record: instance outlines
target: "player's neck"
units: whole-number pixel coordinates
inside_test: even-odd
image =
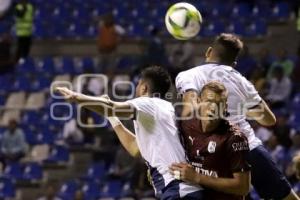
[[[214,122],[212,122],[209,120],[201,120],[202,131],[205,133],[209,133],[212,132],[217,129],[220,123],[220,121],[219,120]]]

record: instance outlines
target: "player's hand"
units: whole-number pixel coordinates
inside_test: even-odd
[[[72,102],[76,102],[77,96],[78,98],[78,93],[75,92],[65,87],[57,87],[53,90],[56,92],[60,93],[67,101]]]
[[[171,174],[176,178],[183,181],[191,183],[195,183],[196,184],[197,182],[196,178],[198,174],[193,167],[193,166],[187,163],[173,163],[169,168]]]

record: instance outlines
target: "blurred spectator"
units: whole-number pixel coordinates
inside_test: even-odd
[[[115,166],[111,173],[112,178],[113,177],[120,178],[124,180],[131,180],[132,177],[135,170],[136,162],[137,164],[137,159],[132,157],[128,153],[123,147],[119,147],[119,148],[117,151],[117,153],[115,159]]]
[[[254,130],[255,134],[264,144],[268,142],[271,137],[273,133],[272,131],[267,128],[264,127],[259,125],[257,122],[253,121],[251,121],[251,126]]]
[[[14,118],[9,121],[8,129],[4,133],[1,144],[1,159],[4,163],[11,162],[19,161],[23,156],[24,158],[27,148],[27,144],[25,140],[25,136],[22,130],[23,129],[18,128],[17,122]]]
[[[113,73],[115,66],[115,61],[116,57],[115,53],[121,39],[121,36],[125,34],[125,30],[121,26],[116,24],[115,22],[112,14],[106,14],[100,22],[99,30],[99,34],[97,44],[99,53],[103,56],[101,58],[102,61],[102,65],[107,73]]]
[[[292,74],[292,78],[293,84],[295,85],[295,89],[296,91],[294,92],[300,92],[300,78],[299,80],[300,74],[300,43],[297,49],[297,58],[295,67]]]
[[[257,66],[256,59],[255,61],[254,57],[250,54],[249,49],[247,46],[244,46],[242,53],[237,62],[236,69],[238,71],[243,75],[247,77],[249,77],[253,69],[255,69]]]
[[[77,121],[74,119],[72,119],[66,123],[65,124],[63,130],[63,137],[66,143],[71,144],[79,144],[83,142],[83,140],[84,140],[82,131],[78,128]]]
[[[258,92],[261,96],[265,96],[265,94],[266,82],[267,82],[264,74],[264,70],[261,68],[255,68],[252,72],[251,77],[250,75],[250,80],[253,84]]]
[[[271,156],[281,171],[284,172],[287,166],[287,149],[279,143],[278,137],[276,135],[272,134],[269,140],[268,140],[266,144]]]
[[[258,56],[258,61],[257,59],[258,65],[261,68],[263,68],[263,72],[266,73],[267,73],[269,69],[272,64],[273,60],[274,60],[272,55],[270,53],[269,49],[265,48],[262,48],[259,53]]]
[[[298,154],[294,156],[293,161],[293,170],[297,179],[296,184],[294,184],[293,188],[298,195],[300,195],[300,153],[298,153]]]
[[[81,190],[77,190],[75,194],[74,200],[84,200],[84,195],[82,191]]]
[[[271,79],[269,83],[270,88],[266,97],[266,98],[270,103],[272,108],[282,108],[286,103],[290,96],[292,88],[292,86],[290,78],[284,74],[284,69],[280,66],[276,66],[272,71],[272,75]]]
[[[12,0],[1,0],[0,7],[0,21],[1,19],[6,13],[10,7],[10,6],[12,2]]]
[[[25,58],[29,55],[32,42],[33,23],[34,13],[34,8],[32,4],[27,0],[20,0],[20,2],[16,4],[15,9],[16,30],[17,42],[17,61],[21,58]]]
[[[12,53],[11,46],[12,48],[12,40],[11,36],[7,33],[0,35],[0,74],[9,72],[14,70],[14,59]]]
[[[46,187],[45,195],[37,199],[38,200],[62,200],[62,199],[56,196],[56,188],[54,184],[48,184]]]
[[[152,65],[168,66],[168,62],[165,47],[163,41],[160,36],[160,31],[158,28],[154,27],[151,31],[151,35],[150,39],[146,42],[145,50],[142,57],[141,66],[142,68]]]
[[[288,149],[289,148],[291,147],[292,143],[290,136],[291,130],[291,129],[288,123],[289,114],[285,110],[281,110],[276,112],[275,113],[277,121],[276,125],[273,128],[273,132],[276,137],[277,137],[279,144]]]
[[[170,70],[169,70],[173,79],[177,76],[178,73],[187,69],[194,66],[194,47],[192,43],[193,42],[186,41],[184,42],[179,44],[174,47],[176,48],[173,49],[169,58],[170,66]]]
[[[292,72],[293,72],[294,66],[294,64],[292,60],[288,58],[287,51],[284,49],[280,49],[278,53],[278,60],[272,63],[272,64],[268,72],[268,78],[271,78],[273,74],[273,72],[278,66],[282,66],[283,70],[285,76],[290,77]]]

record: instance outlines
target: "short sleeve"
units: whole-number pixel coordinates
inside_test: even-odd
[[[187,91],[189,90],[193,90],[198,91],[194,78],[190,74],[192,73],[188,73],[191,71],[185,71],[180,73],[179,73],[176,78],[175,83],[176,81],[176,88],[178,93],[183,94]]]
[[[252,108],[258,105],[262,100],[262,99],[258,93],[258,92],[255,88],[253,84],[249,81],[245,79],[243,82],[244,86],[244,96],[246,97],[245,102],[247,104],[245,104],[247,108]]]
[[[153,104],[152,105],[151,101],[152,103],[151,98],[147,97],[139,97],[134,99],[126,101],[128,103],[136,109],[138,113],[141,112],[148,115],[154,116],[155,114],[155,108]]]
[[[236,172],[241,172],[248,171],[250,170],[250,166],[246,159],[246,155],[247,155],[249,151],[249,147],[247,139],[243,135],[237,134],[235,134],[230,137],[227,142],[227,149],[230,162],[230,169],[233,173]]]

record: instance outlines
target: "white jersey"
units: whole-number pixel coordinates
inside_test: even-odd
[[[153,97],[154,98],[146,97],[141,97],[126,101],[136,109],[136,119],[134,120],[135,134],[136,140],[142,157],[146,160],[151,173],[154,188],[156,192],[160,191],[175,179],[173,177],[169,172],[169,168],[173,163],[186,162],[185,156],[185,152],[180,142],[178,131],[176,126],[175,111],[171,103],[161,99]],[[201,188],[190,185],[186,183],[179,183],[179,193],[181,197],[193,192],[201,190]]]
[[[186,71],[180,72],[176,78],[176,87],[179,93],[183,93],[189,90],[195,90],[199,93],[204,85],[211,81],[219,81],[224,84],[228,92],[228,111],[230,115],[227,119],[231,122],[239,126],[241,130],[245,135],[248,139],[249,146],[251,150],[262,144],[260,140],[255,136],[254,131],[250,125],[246,120],[245,111],[247,110],[244,108],[250,108],[255,106],[259,104],[262,100],[257,91],[252,84],[244,77],[240,73],[229,66],[217,64],[208,63],[203,65],[198,66]]]

